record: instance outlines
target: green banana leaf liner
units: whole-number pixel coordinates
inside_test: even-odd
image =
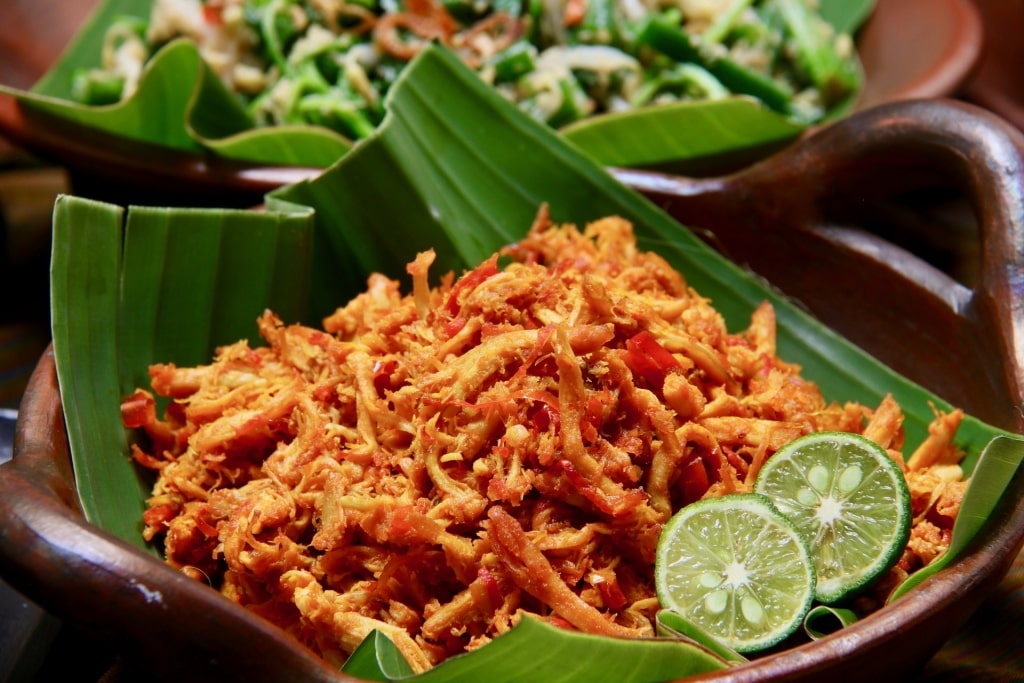
[[[256,128],[239,100],[229,92],[201,58],[195,44],[182,38],[163,46],[147,64],[135,93],[119,103],[101,106],[84,105],[71,99],[72,76],[77,69],[98,67],[105,31],[117,17],[148,18],[151,0],[105,0],[99,4],[54,67],[27,92],[0,85],[0,92],[15,96],[25,112],[41,114],[137,142],[152,144],[187,153],[207,154],[249,164],[325,168],[349,151],[354,142],[326,128],[309,125],[287,125]],[[602,114],[565,127],[563,134],[600,164],[694,172],[755,161],[791,142],[808,129],[808,125],[771,109],[752,98],[740,95],[718,100],[684,102],[644,108],[621,114]],[[853,34],[870,14],[875,0],[820,0],[818,12],[838,31]],[[830,107],[826,120],[848,114],[864,82],[855,54],[846,65],[856,83],[855,91]]]
[[[463,271],[524,234],[541,204],[548,203],[554,221],[581,224],[611,214],[632,220],[641,247],[659,252],[723,313],[731,329],[744,328],[754,307],[767,298],[778,310],[780,356],[803,366],[829,399],[875,402],[890,391],[904,408],[908,444],[923,439],[934,408],[949,409],[949,403],[897,374],[822,325],[753,274],[727,260],[652,203],[624,185],[591,158],[506,102],[442,47],[431,47],[416,58],[391,92],[388,117],[376,133],[319,176],[269,193],[264,211],[122,207],[69,196],[59,198],[55,207],[52,300],[54,355],[80,502],[88,520],[121,540],[157,555],[139,536],[147,486],[128,459],[128,436],[120,423],[120,398],[148,382],[147,367],[151,362],[207,363],[215,346],[242,338],[257,339],[255,319],[269,307],[285,320],[313,323],[364,288],[366,275],[375,270],[398,277],[419,250],[434,248],[439,256],[433,272]],[[723,669],[729,662],[687,638],[625,641],[568,633],[528,621],[479,651],[453,659],[414,680],[468,682],[485,670],[492,681],[548,680],[659,681]],[[969,454],[963,465],[974,474],[949,553],[927,570],[928,575],[956,561],[1019,473],[1024,447],[1021,436],[967,416],[956,442]],[[404,680],[410,672],[385,637],[370,637],[348,662],[347,673],[375,680]]]

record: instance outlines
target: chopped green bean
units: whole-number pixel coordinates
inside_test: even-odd
[[[833,102],[852,89],[855,75],[838,53],[836,47],[836,38],[830,26],[812,13],[803,0],[775,0],[777,5],[795,44],[800,63],[806,71],[815,86],[823,93],[826,103]]]
[[[72,78],[72,94],[75,99],[86,104],[99,106],[113,104],[120,100],[124,86],[124,78],[116,74],[98,69],[82,69],[76,71]]]
[[[304,122],[312,123],[334,129],[343,134],[357,139],[369,136],[374,130],[376,125],[367,114],[365,108],[358,103],[346,100],[328,93],[305,96],[298,102],[297,113]]]
[[[735,93],[749,95],[758,99],[771,109],[789,114],[793,93],[785,84],[723,57],[708,56],[696,47],[696,42],[684,29],[671,25],[660,16],[652,16],[641,31],[638,40],[644,42],[680,63],[694,63],[703,67],[728,89]]]
[[[697,63],[703,60],[693,39],[673,19],[670,15],[651,14],[641,25],[636,38],[637,45],[648,45],[661,52],[678,62],[684,62]]]
[[[605,45],[614,44],[618,37],[618,28],[616,24],[615,13],[616,0],[586,0],[586,7],[580,24],[569,32],[569,42],[577,44],[596,44]]]
[[[729,6],[717,16],[715,20],[701,35],[701,44],[704,49],[712,49],[714,45],[722,42],[734,27],[739,16],[753,4],[753,0],[732,0]]]
[[[725,87],[738,94],[749,95],[756,98],[772,109],[781,113],[792,114],[793,90],[784,83],[774,79],[726,58],[716,58],[705,66]]]
[[[493,57],[491,63],[495,72],[494,83],[513,82],[525,74],[535,69],[536,50],[533,45],[525,40],[520,40]]]
[[[647,105],[655,101],[659,95],[668,92],[685,99],[718,99],[729,96],[731,92],[707,70],[694,64],[679,64],[647,80],[631,101],[632,105],[638,107]]]
[[[287,0],[272,0],[264,10],[260,20],[262,37],[268,53],[275,65],[284,71],[287,67],[286,46],[290,40],[297,33],[297,29],[290,17],[283,12],[292,3]]]

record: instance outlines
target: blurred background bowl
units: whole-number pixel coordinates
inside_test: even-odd
[[[164,203],[209,204],[244,206],[258,202],[267,190],[293,181],[304,174],[300,169],[260,168],[172,152],[65,125],[53,120],[23,116],[12,98],[0,95],[0,132],[21,148],[67,168],[75,194],[113,201],[151,203],[158,198]],[[858,50],[866,73],[866,82],[857,109],[900,99],[953,95],[970,75],[980,57],[984,40],[983,26],[971,0],[878,0],[874,13],[857,35]],[[73,2],[54,0],[7,0],[0,28],[0,83],[25,90],[33,85],[55,61],[95,4],[95,0]]]

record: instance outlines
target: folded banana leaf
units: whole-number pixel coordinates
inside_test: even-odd
[[[431,272],[462,271],[525,233],[541,203],[548,203],[553,220],[579,224],[614,213],[632,221],[641,247],[659,252],[722,312],[731,330],[747,327],[752,310],[766,298],[777,308],[780,356],[800,364],[830,399],[875,404],[890,391],[904,409],[908,443],[925,437],[933,406],[948,410],[948,403],[898,375],[821,325],[754,275],[730,263],[640,195],[616,181],[601,165],[502,99],[444,48],[430,48],[416,59],[391,92],[388,117],[378,131],[318,177],[271,193],[264,212],[122,208],[71,197],[60,198],[55,213],[52,310],[55,356],[79,491],[88,519],[139,547],[145,487],[131,466],[119,409],[121,396],[146,383],[146,365],[153,362],[205,363],[217,345],[255,336],[254,320],[269,306],[285,320],[312,323],[365,287],[365,277],[373,270],[398,278],[419,250],[434,248],[439,256]],[[529,625],[424,675],[431,681],[477,680],[482,666],[491,680],[510,680],[536,662],[538,652],[555,653],[549,664],[559,668],[559,680],[604,680],[612,670],[623,682],[664,680],[726,665],[703,649],[680,641],[667,648],[647,642],[624,643],[541,628]],[[1024,454],[1023,439],[967,416],[958,434],[958,444],[969,454],[963,466],[977,475],[962,506],[968,521],[962,536],[971,537],[1019,470]],[[404,679],[405,671],[385,642],[372,641],[352,664],[360,674],[378,680]],[[607,658],[570,656],[582,641],[599,653],[615,651],[614,666]],[[979,456],[991,441],[998,455],[994,466],[979,465]],[[566,661],[580,662],[578,670],[566,671]]]
[[[326,127],[295,125],[256,128],[247,112],[200,57],[194,43],[180,38],[161,48],[147,64],[137,90],[124,101],[100,106],[83,105],[72,98],[72,80],[76,71],[99,66],[106,29],[117,19],[125,17],[147,20],[152,0],[105,0],[100,3],[60,59],[30,91],[21,91],[0,85],[0,92],[15,96],[27,111],[37,110],[134,140],[191,152],[212,154],[249,163],[325,168],[349,150],[353,142]],[[749,96],[740,96],[645,108],[626,113],[591,117],[566,128],[565,135],[601,164],[651,168],[704,175],[753,161],[796,139],[809,124],[769,108]],[[818,11],[836,28],[852,35],[871,12],[875,0],[819,0]],[[863,76],[855,55],[841,65],[855,84],[851,95],[829,105],[825,118],[834,118],[848,113],[861,87]]]

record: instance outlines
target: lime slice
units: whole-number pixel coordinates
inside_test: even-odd
[[[810,608],[814,594],[815,578],[812,558],[803,537],[796,527],[777,510],[766,497],[755,494],[735,494],[695,502],[684,507],[671,518],[662,531],[656,553],[655,566],[656,591],[662,607],[673,611],[740,653],[755,652],[779,643],[795,631]]]
[[[905,478],[899,466],[879,445],[860,435],[841,432],[818,432],[796,439],[779,450],[765,462],[755,482],[754,490],[769,497],[779,510],[796,524],[807,538],[814,556],[817,581],[816,600],[830,605],[852,595],[868,586],[897,562],[908,540],[911,527],[910,496]]]

